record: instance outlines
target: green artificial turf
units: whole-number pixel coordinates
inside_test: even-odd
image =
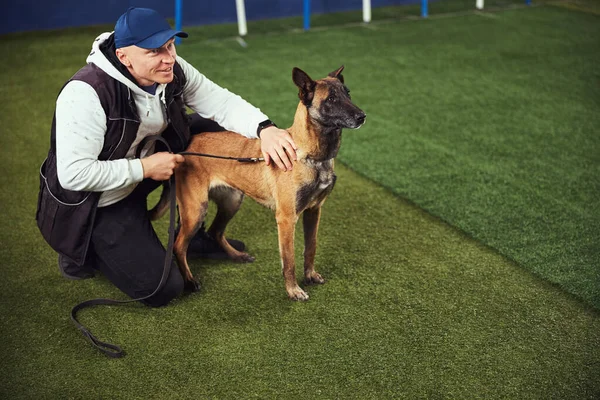
[[[365,93],[367,105],[378,104],[367,110],[373,124],[371,138],[367,141],[348,134],[340,158],[351,167],[484,242],[531,270],[600,308],[600,133],[600,16],[546,7],[526,11],[507,11],[486,19],[476,15],[461,18],[461,25],[452,19],[426,22],[399,29],[394,26],[379,27],[390,39],[361,55],[363,63],[376,57],[378,68],[359,82],[358,93]]]
[[[193,261],[192,268],[204,286],[200,293],[183,296],[161,310],[142,306],[98,307],[81,312],[81,321],[101,338],[123,346],[128,356],[110,360],[93,349],[70,323],[69,310],[76,303],[94,297],[125,297],[101,276],[87,281],[69,282],[59,275],[55,255],[39,235],[34,220],[38,183],[37,170],[47,151],[54,99],[63,83],[83,64],[96,30],[80,29],[0,37],[0,50],[10,56],[11,66],[0,72],[0,202],[5,215],[0,221],[0,301],[0,398],[21,399],[171,399],[306,398],[311,399],[454,398],[595,399],[600,393],[600,313],[582,290],[575,296],[530,271],[531,263],[512,261],[500,245],[482,243],[474,232],[446,224],[456,222],[433,206],[449,203],[444,212],[459,210],[488,231],[501,231],[511,222],[528,233],[526,240],[513,239],[515,249],[543,242],[555,248],[557,262],[576,253],[582,238],[589,240],[589,250],[578,257],[593,260],[595,210],[581,182],[593,184],[595,138],[584,134],[598,126],[588,102],[598,102],[597,55],[587,38],[597,33],[595,16],[545,6],[485,16],[471,15],[324,29],[304,33],[250,34],[246,49],[233,40],[208,40],[206,32],[219,27],[187,29],[191,35],[178,52],[212,79],[260,107],[281,126],[290,125],[298,97],[291,81],[291,67],[299,66],[318,79],[342,64],[354,101],[368,113],[368,123],[358,131],[345,131],[340,159],[353,169],[338,163],[338,182],[323,211],[316,268],[327,278],[326,285],[307,288],[311,301],[297,304],[286,299],[280,270],[274,214],[247,200],[227,232],[245,241],[257,262],[245,265]],[[533,220],[527,217],[548,202],[552,212]],[[496,220],[476,204],[488,200]],[[538,225],[559,227],[550,239]],[[585,268],[573,268],[572,275],[585,282]],[[552,98],[558,103],[542,114],[539,108]],[[165,238],[167,222],[164,218],[155,224]],[[296,254],[301,258],[301,233],[298,229]],[[553,162],[535,161],[549,151]],[[511,213],[510,201],[526,212]],[[575,204],[591,219],[582,221]],[[274,21],[273,32],[288,22]],[[526,134],[516,135],[526,122]],[[416,203],[441,217],[424,212]],[[433,196],[423,201],[426,190]]]

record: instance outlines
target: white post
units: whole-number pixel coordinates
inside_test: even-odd
[[[245,7],[244,0],[236,0],[236,7],[238,26],[239,35],[244,37],[247,33],[247,27],[246,20]]]
[[[484,0],[476,0],[476,8],[480,10],[484,8]]]
[[[363,20],[366,24],[367,23],[371,21],[371,1],[369,0],[363,0]]]

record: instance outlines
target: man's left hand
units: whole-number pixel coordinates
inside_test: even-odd
[[[261,144],[261,151],[267,165],[270,165],[272,161],[281,169],[285,171],[290,171],[292,168],[292,161],[297,159],[296,152],[297,147],[291,136],[286,130],[280,129],[274,126],[270,126],[262,130],[260,134]]]

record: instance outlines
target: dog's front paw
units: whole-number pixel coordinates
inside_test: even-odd
[[[313,284],[321,284],[325,283],[325,281],[323,277],[318,273],[314,271],[313,270],[310,274],[306,275],[304,279],[304,283],[308,285]]]
[[[198,280],[194,279],[190,280],[185,280],[184,285],[184,289],[187,291],[193,292],[197,292],[200,290],[201,286]]]
[[[308,294],[304,291],[298,286],[293,287],[295,288],[289,289],[287,291],[288,296],[291,300],[298,301],[307,301],[309,298]]]

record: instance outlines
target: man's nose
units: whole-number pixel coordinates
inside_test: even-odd
[[[176,58],[176,54],[175,52],[167,51],[167,52],[163,58],[163,62],[170,64],[174,63]]]

